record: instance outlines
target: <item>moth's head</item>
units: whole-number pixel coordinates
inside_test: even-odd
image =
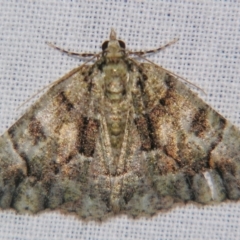
[[[117,39],[116,34],[116,33],[112,27],[110,34],[109,40],[105,41],[102,45],[102,52],[103,56],[104,56],[110,59],[119,58],[123,57],[125,55],[126,47],[124,42],[120,40]]]

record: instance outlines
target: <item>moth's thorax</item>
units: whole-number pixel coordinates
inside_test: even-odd
[[[110,63],[106,64],[103,68],[104,78],[104,85],[105,97],[113,101],[121,101],[124,97],[126,93],[129,76],[128,70],[126,64],[122,61],[118,61],[118,63]]]

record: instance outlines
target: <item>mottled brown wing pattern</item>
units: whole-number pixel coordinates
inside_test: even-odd
[[[85,80],[88,76],[90,67],[86,66],[71,77],[54,86],[22,117],[1,137],[0,168],[1,176],[0,193],[0,204],[1,208],[15,207],[19,212],[29,211],[30,212],[37,212],[47,207],[53,208],[68,200],[64,188],[60,183],[64,178],[82,181],[86,181],[87,167],[94,152],[96,139],[98,134],[99,123],[97,119],[92,118],[87,116],[91,109],[91,98],[88,85],[90,84]],[[81,192],[81,184],[76,188]],[[76,160],[80,155],[82,160]]]
[[[116,34],[112,29],[109,41],[104,42],[102,54],[95,55],[99,58],[93,65],[85,65],[72,71],[60,80],[11,127],[0,139],[0,205],[1,209],[14,208],[20,213],[36,213],[45,209],[58,209],[65,213],[73,213],[83,219],[100,220],[109,216],[122,213],[135,217],[140,216],[151,216],[162,210],[168,209],[179,203],[194,202],[205,204],[220,202],[226,199],[235,200],[240,199],[240,161],[239,157],[240,147],[240,132],[225,119],[205,103],[182,83],[166,71],[152,64],[139,63],[129,57],[125,45],[116,39]]]
[[[143,72],[146,76],[144,92],[146,104],[150,103],[150,99],[155,95],[157,100],[152,107],[148,106],[146,110],[148,113],[138,118],[137,123],[139,133],[142,137],[143,141],[142,149],[146,152],[146,160],[152,181],[154,190],[162,197],[171,197],[172,203],[177,200],[183,201],[190,200],[205,204],[213,202],[220,202],[226,199],[238,200],[240,196],[239,167],[239,154],[240,146],[239,142],[240,136],[239,131],[225,119],[205,103],[192,92],[182,83],[172,76],[152,65],[146,64],[142,64]],[[154,149],[149,145],[145,146],[149,139],[154,142]],[[158,78],[163,75],[162,79]]]

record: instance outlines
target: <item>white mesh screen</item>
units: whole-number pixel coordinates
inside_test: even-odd
[[[16,120],[33,101],[29,101],[18,112],[16,108],[40,89],[58,78],[76,66],[83,62],[78,59],[69,57],[48,47],[45,42],[52,42],[63,48],[79,52],[98,52],[103,41],[108,38],[110,28],[114,27],[120,38],[124,40],[129,49],[150,49],[164,44],[177,37],[181,40],[176,44],[159,53],[148,56],[151,60],[184,77],[206,91],[206,95],[194,88],[205,101],[233,123],[240,127],[240,83],[239,78],[240,70],[240,6],[239,1],[177,1],[164,0],[99,1],[95,0],[87,1],[26,1],[0,0],[0,92],[1,96],[0,107],[0,127],[2,133]],[[90,222],[86,223],[71,216],[62,215],[57,212],[48,212],[35,216],[17,215],[12,211],[0,211],[0,239],[86,239],[90,240],[101,239],[107,240],[122,239],[134,240],[147,239],[153,240],[164,239],[195,239],[228,240],[240,238],[240,203],[225,203],[217,206],[201,207],[190,205],[177,208],[149,219],[142,218],[135,220],[122,216],[109,219],[102,223]]]

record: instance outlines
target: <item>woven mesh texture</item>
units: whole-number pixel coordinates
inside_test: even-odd
[[[15,121],[34,100],[29,101],[17,112],[17,107],[40,89],[57,79],[73,68],[82,63],[79,59],[69,57],[50,48],[45,44],[46,40],[66,49],[78,52],[99,52],[101,44],[109,36],[110,28],[114,27],[120,38],[124,40],[129,49],[150,49],[164,44],[177,37],[181,39],[176,44],[157,54],[150,55],[149,59],[162,66],[187,79],[205,91],[205,95],[197,89],[192,88],[210,105],[233,123],[240,128],[240,83],[239,79],[240,71],[240,6],[239,1],[196,1],[164,0],[99,1],[95,0],[83,1],[29,1],[0,0],[0,93],[1,97],[0,106],[0,129],[2,134]],[[240,239],[240,203],[224,203],[217,206],[200,207],[192,205],[176,208],[166,213],[162,213],[148,219],[142,218],[134,220],[123,216],[112,218],[102,223],[88,222],[81,221],[72,216],[66,216],[56,212],[47,212],[36,216],[16,215],[14,211],[0,211],[0,239],[42,239],[63,239],[112,240],[116,239],[139,240],[146,239],[153,240],[164,239],[227,240]]]

